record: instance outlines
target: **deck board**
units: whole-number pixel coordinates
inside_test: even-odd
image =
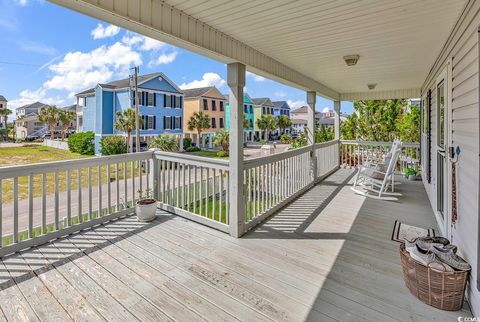
[[[120,320],[231,321],[449,321],[471,314],[466,306],[461,312],[446,312],[434,309],[420,302],[410,294],[404,285],[397,243],[390,240],[394,221],[399,220],[414,225],[437,228],[421,182],[403,182],[397,189],[404,194],[398,202],[372,200],[355,194],[350,190],[352,170],[339,170],[240,239],[234,239],[223,233],[162,211],[153,223],[138,223],[134,217],[126,217],[5,258],[0,263],[0,320],[65,320],[116,321]]]

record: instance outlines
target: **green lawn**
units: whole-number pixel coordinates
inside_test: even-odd
[[[191,155],[193,155],[205,157],[216,158],[226,160],[230,159],[229,158],[228,156],[226,157],[217,157],[217,152],[219,151],[203,150],[202,151],[192,152],[184,152]]]
[[[0,148],[0,167],[27,164],[86,158],[95,157],[82,155],[64,150],[38,145],[28,145],[21,147],[16,147]],[[13,201],[13,179],[3,179],[2,189],[3,197],[2,202],[7,203]],[[28,185],[29,179],[26,175],[18,178],[18,189],[19,199],[24,199],[28,198]],[[38,197],[42,195],[42,175],[33,175],[33,196]],[[54,174],[49,172],[46,176],[46,182],[47,194],[54,194]],[[66,171],[62,171],[58,173],[59,188],[59,192],[66,191],[67,180],[66,179]],[[88,187],[88,168],[81,168],[81,187]],[[78,170],[71,170],[71,189],[76,191],[78,182],[77,180],[78,174]],[[98,167],[93,167],[91,171],[92,177],[92,186],[98,186]],[[106,176],[107,171],[106,166],[101,166],[102,178],[102,183],[107,183]],[[124,175],[123,164],[119,164],[119,180],[123,179]],[[111,165],[110,170],[111,180],[115,180],[115,167]],[[127,165],[127,178],[132,178],[130,161]],[[138,170],[133,174],[138,177]]]

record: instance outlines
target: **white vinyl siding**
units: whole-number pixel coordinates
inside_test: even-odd
[[[478,225],[479,171],[479,76],[478,27],[480,23],[480,2],[473,2],[464,19],[459,23],[459,27],[453,34],[452,41],[448,43],[447,50],[443,53],[441,62],[435,66],[435,73],[429,76],[430,81],[424,89],[424,93],[430,88],[432,92],[432,106],[436,107],[435,79],[439,74],[449,58],[452,58],[452,91],[451,118],[450,123],[452,134],[452,147],[459,146],[461,151],[457,165],[457,207],[458,219],[456,225],[452,229],[453,243],[459,245],[459,252],[471,263],[474,268],[471,275],[467,292],[469,301],[476,315],[480,315],[480,293],[476,287],[478,277],[477,262],[478,246],[477,241],[479,237]],[[436,140],[436,122],[432,122],[432,184],[425,184],[432,206],[436,204]],[[432,108],[432,120],[436,120],[436,109]]]

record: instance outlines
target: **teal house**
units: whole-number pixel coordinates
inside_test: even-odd
[[[254,141],[254,134],[253,136],[254,129],[254,109],[253,102],[250,96],[245,92],[244,99],[244,114],[250,125],[250,128],[244,128],[244,141]],[[224,95],[227,100],[225,111],[225,115],[226,125],[225,127],[228,131],[230,128],[230,109],[228,99],[228,95]]]

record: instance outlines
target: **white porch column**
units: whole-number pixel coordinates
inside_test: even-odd
[[[315,140],[316,118],[315,120],[316,104],[316,92],[312,91],[307,91],[307,103],[308,107],[307,120],[308,140],[308,144],[312,146],[312,149],[310,153],[310,177],[312,181],[315,181],[317,177],[317,163],[314,148]]]
[[[339,101],[334,101],[334,113],[335,111],[334,118],[334,129],[335,137],[334,135],[335,140],[339,140],[340,138],[340,120],[341,102]]]
[[[243,99],[244,94],[243,89],[245,85],[245,76],[246,70],[244,65],[240,63],[232,63],[227,65],[227,81],[229,88],[230,124],[229,170],[229,211],[230,235],[237,238],[242,236],[245,232],[245,198],[243,186],[244,179],[243,158]]]

